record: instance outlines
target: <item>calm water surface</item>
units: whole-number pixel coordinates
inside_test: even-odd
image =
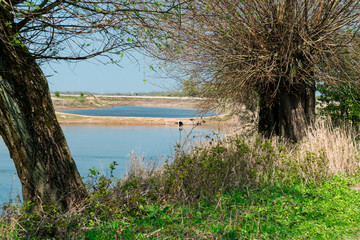
[[[212,111],[204,112],[200,112],[199,110],[189,109],[162,108],[152,107],[127,106],[113,106],[112,108],[94,109],[67,110],[65,110],[60,112],[69,113],[82,115],[97,116],[108,116],[131,117],[143,117],[166,118],[187,118],[196,117],[203,116],[201,117],[210,116],[214,116],[218,114]]]
[[[165,160],[165,158],[173,153],[173,147],[180,139],[184,139],[185,135],[191,131],[191,128],[186,128],[180,132],[178,128],[166,127],[150,127],[128,126],[116,126],[112,127],[106,126],[62,126],[63,130],[76,163],[81,175],[85,176],[89,173],[89,169],[94,167],[104,173],[108,172],[108,167],[114,160],[119,164],[116,169],[115,176],[122,177],[128,168],[128,158],[130,153],[133,152],[138,156],[145,155],[146,159],[160,159]],[[10,194],[13,198],[17,194],[21,192],[20,182],[19,182],[13,162],[10,158],[7,148],[0,138],[0,203],[9,200]],[[213,130],[201,128],[193,129],[191,141],[198,141],[203,137],[207,135],[216,137]]]

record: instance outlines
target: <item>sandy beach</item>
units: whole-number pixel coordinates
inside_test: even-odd
[[[53,101],[57,117],[60,124],[70,124],[81,125],[85,124],[98,125],[118,125],[141,126],[176,126],[180,120],[186,126],[221,127],[235,126],[238,120],[225,114],[212,117],[196,118],[160,118],[138,117],[110,117],[88,116],[57,112],[62,110],[79,109],[102,108],[111,107],[111,105],[138,106],[177,108],[182,108],[197,109],[201,99],[196,98],[180,97],[174,97],[126,96],[106,96],[100,95],[98,96],[92,95],[79,100],[74,97],[72,100],[71,95],[66,95],[60,98],[53,97]]]

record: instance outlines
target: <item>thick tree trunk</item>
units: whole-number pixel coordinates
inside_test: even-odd
[[[41,210],[41,206],[57,203],[62,207],[67,208],[88,195],[77,169],[62,131],[57,121],[52,103],[46,78],[32,56],[24,46],[7,44],[3,38],[0,42],[0,133],[9,150],[10,155],[14,162],[22,185],[22,193],[24,202],[29,201],[33,202],[32,212]]]
[[[304,137],[309,126],[315,122],[315,85],[298,84],[290,89],[280,88],[274,98],[271,98],[270,93],[264,93],[260,94],[259,130],[266,138],[275,135],[297,142],[301,140]]]

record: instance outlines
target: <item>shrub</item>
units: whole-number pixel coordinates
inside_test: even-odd
[[[56,91],[55,93],[55,97],[60,97],[60,92]]]
[[[226,201],[225,195],[234,192],[240,192],[244,194],[260,194],[262,189],[278,189],[278,194],[286,188],[291,189],[295,186],[314,186],[319,185],[326,179],[338,175],[354,175],[359,167],[359,145],[354,140],[353,132],[349,129],[332,127],[331,123],[319,122],[314,128],[309,130],[305,139],[297,144],[292,144],[278,138],[266,139],[256,134],[250,137],[245,137],[239,134],[202,146],[194,147],[190,152],[178,145],[174,160],[166,161],[160,169],[156,163],[144,162],[144,157],[137,157],[132,154],[130,158],[130,169],[124,179],[118,179],[113,176],[117,162],[110,163],[110,171],[108,175],[101,174],[97,169],[91,169],[87,184],[90,195],[89,199],[64,213],[55,206],[44,206],[43,211],[38,214],[31,215],[26,212],[27,204],[22,208],[10,205],[3,205],[3,216],[0,222],[0,238],[31,239],[48,238],[77,239],[78,235],[92,240],[91,236],[107,236],[107,239],[115,239],[127,236],[123,229],[133,226],[129,233],[129,239],[138,229],[132,223],[153,221],[157,224],[157,229],[161,229],[165,222],[178,221],[180,217],[176,213],[174,219],[169,219],[168,212],[174,213],[174,206],[190,205],[195,206],[205,201],[216,202],[217,209],[222,200]],[[238,195],[245,201],[245,197]]]
[[[327,84],[318,84],[317,89],[321,95],[318,98],[322,106],[320,109],[320,114],[330,116],[333,122],[333,123],[338,124],[344,121],[349,121],[354,125],[360,124],[360,87],[356,84],[351,82],[347,84],[342,84],[334,86],[331,86]]]
[[[354,135],[350,129],[331,127],[331,123],[319,122],[314,128],[309,130],[306,138],[301,142],[294,145],[280,139],[266,139],[256,134],[246,139],[239,135],[227,138],[215,144],[195,149],[190,153],[181,153],[173,162],[166,165],[163,175],[164,181],[164,188],[169,195],[175,199],[183,201],[191,201],[205,197],[209,197],[219,192],[225,192],[236,189],[258,188],[264,185],[278,184],[287,185],[299,182],[306,183],[316,183],[338,174],[352,175],[359,169],[359,146],[354,140]]]

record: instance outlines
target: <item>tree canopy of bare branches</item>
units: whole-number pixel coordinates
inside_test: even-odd
[[[149,1],[138,1],[134,0],[126,1],[66,0],[54,0],[56,1],[42,0],[22,1],[18,0],[10,1],[0,1],[1,8],[6,12],[7,21],[5,23],[12,31],[11,39],[5,39],[10,36],[1,35],[0,38],[7,44],[20,43],[28,48],[29,50],[36,59],[75,60],[81,60],[91,58],[100,55],[105,55],[113,58],[117,55],[121,55],[127,50],[139,46],[139,40],[135,31],[139,26],[134,25],[134,18],[139,22],[145,22],[142,18],[145,13],[151,13],[161,14],[162,9],[171,9],[171,4],[162,5]]]
[[[346,78],[339,79],[334,72],[343,71],[344,67],[355,71],[359,70],[358,53],[359,10],[360,2],[356,0],[252,0],[241,1],[225,0],[220,1],[210,0],[183,2],[174,15],[168,15],[162,18],[162,31],[157,31],[158,40],[150,47],[153,54],[163,60],[174,63],[180,71],[187,73],[187,78],[196,79],[206,95],[215,105],[221,102],[260,102],[259,130],[268,136],[275,134],[297,141],[303,137],[305,129],[314,121],[315,95],[315,82],[324,82],[337,85],[340,81],[347,81]]]

